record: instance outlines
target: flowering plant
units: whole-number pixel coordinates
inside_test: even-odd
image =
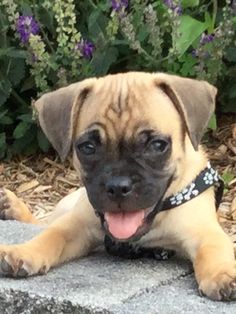
[[[50,147],[32,118],[30,102],[44,92],[91,76],[98,76],[128,70],[161,71],[208,80],[219,87],[221,96],[219,109],[225,111],[236,111],[235,105],[236,97],[236,78],[235,74],[236,64],[235,32],[236,26],[236,0],[221,1],[195,0],[93,0],[86,1],[70,0],[35,0],[31,1],[1,0],[0,5],[0,157],[9,157],[15,153],[31,153],[40,148],[45,151]]]

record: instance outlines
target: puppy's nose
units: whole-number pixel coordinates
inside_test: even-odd
[[[110,199],[115,200],[115,199],[119,199],[127,197],[132,191],[132,183],[131,179],[125,176],[118,176],[110,179],[106,184],[106,191]]]

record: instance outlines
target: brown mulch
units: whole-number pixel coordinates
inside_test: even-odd
[[[53,155],[43,155],[35,156],[19,158],[0,164],[0,186],[7,188],[16,193],[16,195],[24,200],[38,218],[46,217],[51,212],[58,201],[68,194],[76,190],[80,186],[77,174],[71,165],[71,161],[68,161],[62,164],[57,156]]]
[[[217,130],[210,135],[206,144],[206,149],[208,153],[210,159],[213,166],[217,168],[220,174],[224,177],[228,177],[224,196],[221,204],[219,210],[219,220],[222,225],[227,233],[231,235],[233,241],[236,243],[236,117],[235,113],[230,115],[224,115],[218,122],[218,126]]]
[[[72,166],[70,160],[63,164],[60,162],[59,158],[54,155],[43,155],[35,156],[16,158],[8,162],[4,162],[0,164],[0,186],[3,186],[13,191],[28,204],[37,217],[44,217],[52,211],[55,205],[61,198],[77,189],[80,184],[76,173]],[[213,165],[218,169],[219,173],[224,175],[229,173],[231,178],[228,182],[219,212],[220,216],[220,220],[229,233],[235,233],[236,238],[236,115],[226,115],[220,119],[217,131],[210,133],[205,144],[205,146]]]

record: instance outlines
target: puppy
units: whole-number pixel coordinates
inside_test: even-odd
[[[218,223],[216,213],[214,184],[220,182],[217,174],[211,167],[204,152],[199,144],[205,128],[214,110],[216,88],[204,81],[199,81],[160,73],[154,74],[138,72],[132,72],[124,74],[111,75],[101,78],[91,78],[44,95],[35,104],[41,126],[46,135],[64,161],[72,147],[74,164],[84,185],[83,188],[62,200],[57,216],[42,233],[26,243],[15,245],[0,245],[0,269],[3,274],[15,277],[22,277],[45,273],[52,267],[66,261],[86,255],[93,249],[104,241],[105,235],[121,243],[131,243],[135,246],[150,248],[162,247],[181,252],[192,261],[200,292],[214,300],[227,300],[236,298],[236,266],[233,245]],[[1,215],[7,218],[15,218],[22,221],[37,223],[25,205],[11,192],[4,188],[1,192],[8,201],[10,205],[2,209]]]

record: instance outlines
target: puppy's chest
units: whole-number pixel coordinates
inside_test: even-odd
[[[133,259],[138,258],[153,258],[157,260],[167,260],[175,254],[176,243],[172,240],[167,237],[162,238],[164,237],[155,229],[151,230],[137,241],[127,242],[122,242],[116,241],[112,239],[106,235],[104,241],[105,247],[108,253],[114,256],[118,256],[120,257]]]

